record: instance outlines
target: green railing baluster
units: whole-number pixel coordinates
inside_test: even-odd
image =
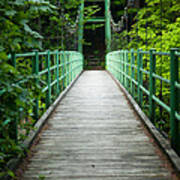
[[[124,85],[128,91],[127,86],[127,80],[126,67],[127,69],[126,62],[127,61],[126,58],[127,56],[126,55],[127,51],[125,49],[124,52],[124,58],[123,56],[124,60],[124,71],[123,69],[124,75]]]
[[[68,56],[69,68],[69,83],[67,84],[70,84],[71,80],[71,65],[70,52]]]
[[[62,68],[63,80],[62,78],[63,86],[63,91],[65,88],[65,77],[66,79],[65,72],[65,52],[63,50],[62,57]]]
[[[63,62],[63,91],[66,87],[66,63],[65,65],[66,61],[66,55],[64,51],[63,52],[63,60],[62,58]]]
[[[135,73],[134,69],[135,61],[134,51],[132,48],[131,53],[131,93],[134,98],[135,94],[135,86],[133,80],[136,80],[134,79],[135,77]]]
[[[56,69],[57,71],[57,67],[55,70],[54,68],[51,72],[52,82],[53,82],[57,79],[56,75],[57,77]],[[56,53],[55,55],[53,51],[52,59],[51,64],[52,62],[51,66],[56,66]],[[56,87],[54,84],[51,88],[52,88],[51,92],[52,90],[52,95],[50,96],[54,97],[54,95],[56,95],[57,88],[57,84]]]
[[[140,51],[138,48],[137,53],[137,83],[138,81],[137,90],[138,98],[138,102],[140,102]]]
[[[70,53],[69,53],[68,57],[69,67],[68,65],[69,76],[69,80],[68,84],[70,84],[71,80],[71,66]]]
[[[125,51],[123,49],[122,58],[122,71],[123,81],[122,82],[125,87],[125,73],[124,75],[125,71]]]
[[[118,52],[116,56],[118,56],[116,58],[118,62],[117,65],[117,69],[119,66],[119,71],[117,77],[118,75],[118,81],[120,82],[121,77],[120,74],[121,76],[120,69],[120,56]]]
[[[67,55],[65,51],[63,60],[64,62],[64,67],[63,65],[64,69],[64,88],[68,87],[67,86],[67,63],[66,65],[67,61]]]
[[[68,86],[69,82],[69,57],[68,59],[69,55],[67,52],[66,61],[66,65],[67,71],[66,69],[67,73],[67,85],[65,86]]]
[[[75,74],[73,70],[72,72],[72,77],[73,81],[75,77]],[[72,70],[74,67],[74,62],[72,62]],[[72,56],[73,57],[74,57],[73,53]],[[72,57],[72,59],[73,59],[73,58]]]
[[[153,99],[153,95],[155,95],[155,78],[153,77],[153,73],[157,72],[156,71],[156,57],[153,53],[155,52],[155,49],[151,49],[150,52],[150,67],[149,82],[149,93],[150,91],[149,100],[149,115],[150,119],[154,124],[155,120],[155,103]]]
[[[143,100],[142,95],[143,95],[142,92],[141,88],[140,88],[143,84],[143,79],[141,69],[143,64],[142,63],[142,56],[140,48],[137,53],[138,67],[137,66],[138,74],[138,90],[137,88],[138,92],[138,101],[141,107],[142,105],[142,98]]]
[[[62,62],[62,54],[63,53],[59,52],[59,66],[60,64],[59,69],[59,74],[60,82],[59,80],[60,86],[60,92],[62,92],[62,85],[63,87],[62,82],[63,82],[62,79],[62,73],[63,75],[62,70],[61,64]]]
[[[34,74],[36,75],[35,82],[38,87],[39,81],[39,76],[38,78],[39,74],[39,55],[38,50],[36,50],[34,51],[35,55],[33,59],[33,67],[32,65],[33,70],[32,68],[33,74]],[[34,114],[34,119],[37,120],[39,119],[39,99],[37,99],[39,98],[35,99],[35,105],[33,110]]]
[[[68,58],[68,52],[67,52],[66,56],[65,60],[66,58],[66,88],[68,86],[69,78],[69,72],[68,67],[69,69]]]
[[[48,89],[46,93],[46,108],[48,108],[50,106],[51,102],[51,78],[50,63],[50,52],[48,49],[46,57],[46,67],[48,71],[46,75],[46,78]]]
[[[126,63],[125,61],[126,65],[125,64],[126,70],[125,72],[126,74],[126,85],[128,92],[129,90],[129,81],[128,77],[129,73],[129,66],[128,65],[129,61],[128,54],[128,50],[126,50],[126,55],[125,53],[126,58],[125,56]]]
[[[123,70],[123,54],[121,50],[120,53],[120,72],[121,76],[120,74],[121,78],[121,82],[120,80],[121,84],[123,84],[123,72],[122,74]]]
[[[73,74],[73,63],[75,62],[71,62],[71,81],[75,80],[74,79]],[[71,59],[73,59],[73,53],[71,53]]]
[[[140,106],[142,106],[143,102],[143,92],[140,87]],[[140,71],[140,86],[143,86],[143,73],[144,72]],[[143,69],[143,56],[140,52],[140,68]]]
[[[68,69],[68,80],[67,81],[69,86],[70,82],[70,65],[69,52],[67,55],[67,59],[68,65],[67,63],[68,67],[67,65]]]
[[[66,52],[65,60],[66,74],[66,88],[68,85],[68,52]]]
[[[179,135],[178,128],[178,122],[175,115],[176,111],[178,112],[178,91],[176,87],[175,88],[175,83],[178,82],[178,67],[179,69],[178,63],[178,59],[175,55],[175,52],[179,49],[171,49],[170,54],[171,63],[170,67],[171,77],[170,83],[171,87],[170,92],[171,92],[170,99],[170,106],[171,110],[170,115],[170,120],[171,138],[171,143],[173,148],[180,153],[180,149],[177,148],[180,146],[180,142],[178,140],[178,133]]]
[[[58,96],[60,92],[59,83],[59,52],[57,49],[56,54],[56,78],[57,82],[56,89],[56,93]]]

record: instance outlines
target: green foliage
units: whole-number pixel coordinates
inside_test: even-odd
[[[137,16],[134,18],[138,21],[132,27],[132,29],[129,34],[129,35],[132,39],[137,41],[136,47],[134,45],[134,41],[129,42],[129,47],[131,48],[139,48],[146,49],[155,48],[162,51],[167,51],[171,48],[180,46],[180,35],[179,37],[180,29],[180,19],[179,15],[180,7],[180,3],[178,0],[170,1],[166,0],[162,0],[162,5],[161,7],[160,0],[146,0],[147,6],[139,10]],[[148,44],[147,48],[146,46],[146,41]],[[137,27],[138,29],[138,35],[137,32]],[[146,28],[146,23],[147,25],[147,29]]]
[[[30,75],[26,75],[29,73],[24,71],[24,68],[16,69],[7,62],[7,60],[1,60],[0,63],[0,112],[1,116],[0,123],[0,167],[1,176],[5,174],[5,172],[11,176],[13,176],[12,172],[8,169],[7,162],[14,157],[19,157],[23,155],[23,148],[20,143],[22,142],[28,133],[32,126],[34,122],[31,114],[28,115],[28,120],[26,121],[24,120],[26,116],[28,111],[33,108],[33,99],[39,95],[38,87],[35,86],[34,81],[34,76]],[[16,132],[19,128],[22,131],[19,133],[18,140],[19,143],[17,145]],[[17,123],[17,128],[16,126]]]
[[[180,47],[180,18],[179,14],[180,10],[180,1],[178,0],[168,1],[170,0],[146,0],[146,5],[142,8],[137,11],[137,14],[131,22],[133,22],[131,26],[130,30],[127,34],[126,30],[119,34],[113,34],[113,38],[118,42],[115,42],[115,47],[118,43],[118,49],[132,49],[130,48],[136,49],[149,50],[154,47],[158,51],[169,52],[171,48],[176,48]],[[156,73],[166,79],[170,80],[170,58],[166,56],[160,57],[162,56],[156,56]],[[156,106],[156,127],[160,129],[169,133],[169,114],[165,111],[164,111],[158,106]],[[156,96],[160,99],[166,104],[169,105],[170,97],[170,89],[168,84],[156,79]],[[149,70],[149,57],[143,57],[144,67],[145,70]],[[144,84],[148,84],[146,79],[144,76]],[[135,11],[130,9],[128,13]],[[144,100],[144,104],[147,104],[147,100]],[[130,38],[128,43],[127,38]]]
[[[38,48],[40,47],[38,41],[43,38],[39,33],[33,30],[30,26],[30,25],[40,14],[45,13],[52,13],[53,9],[56,7],[52,5],[48,2],[41,0],[43,1],[36,1],[28,0],[30,1],[22,0],[15,0],[17,1],[11,0],[2,0],[0,3],[0,10],[1,14],[0,19],[0,27],[1,31],[0,40],[0,53],[3,51],[9,52],[16,51],[16,52],[21,50],[34,48]],[[0,58],[2,58],[1,54]]]
[[[140,9],[130,8],[128,11],[129,14],[133,13],[137,11],[138,12],[136,16],[130,21],[135,23],[132,24],[132,25],[128,34],[130,41],[129,43],[126,43],[125,48],[123,43],[121,43],[127,36],[127,34],[125,30],[121,33],[114,36],[119,37],[120,41],[119,40],[120,44],[117,43],[119,49],[125,49],[126,47],[131,48],[137,49],[140,48],[144,50],[148,50],[152,48],[156,48],[157,51],[169,51],[170,48],[176,47],[180,47],[180,35],[179,37],[180,29],[180,19],[179,15],[180,7],[180,1],[178,0],[171,1],[167,0],[162,0],[162,5],[160,0],[146,0],[146,6]]]

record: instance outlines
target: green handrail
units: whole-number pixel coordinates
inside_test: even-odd
[[[121,50],[108,53],[106,57],[106,68],[126,89],[137,102],[140,106],[145,112],[153,123],[157,126],[157,118],[156,120],[157,112],[157,105],[164,110],[170,116],[163,116],[167,117],[166,122],[169,122],[170,129],[169,131],[171,143],[176,152],[180,154],[180,104],[179,99],[180,85],[179,81],[180,71],[179,64],[180,54],[177,49],[171,49],[170,52],[158,52],[154,49],[147,51],[138,50],[136,51],[132,49],[131,51],[125,50]],[[168,69],[166,74],[169,74],[169,77],[165,77],[157,72],[157,61],[158,57],[160,59],[165,58],[169,65]],[[169,92],[168,97],[166,97],[166,101],[159,97],[159,93],[156,89],[157,83],[159,80],[160,82],[166,84],[166,86],[162,86]]]
[[[35,75],[35,81],[36,85],[40,86],[40,90],[42,94],[40,97],[33,100],[35,104],[32,111],[33,115],[33,119],[37,122],[38,120],[48,108],[55,100],[70,84],[83,70],[83,56],[81,53],[74,51],[50,51],[48,50],[44,52],[33,51],[35,52],[24,53],[22,54],[17,54],[13,53],[8,56],[11,61],[13,66],[18,69],[19,61],[26,61],[30,63],[32,68],[32,74]],[[17,142],[18,136],[18,120],[15,120],[12,125],[14,130],[14,138]],[[27,118],[31,117],[27,113]]]

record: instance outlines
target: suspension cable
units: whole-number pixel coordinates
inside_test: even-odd
[[[119,32],[123,30],[124,26],[124,16],[121,16],[121,20],[119,20],[116,24],[115,22],[112,15],[111,10],[110,13],[110,17],[112,30],[115,32]]]

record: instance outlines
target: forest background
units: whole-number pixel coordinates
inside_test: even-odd
[[[67,46],[66,41],[68,39],[72,40],[72,33],[70,30],[74,28],[76,30],[77,23],[76,18],[78,15],[79,0],[67,0],[64,4],[64,0],[1,0],[0,3],[0,86],[0,116],[1,114],[0,125],[0,178],[6,174],[15,177],[14,173],[9,168],[7,164],[12,157],[23,156],[24,152],[23,147],[15,142],[10,133],[11,123],[20,116],[21,112],[26,112],[33,107],[32,98],[38,96],[40,93],[34,82],[34,76],[26,76],[31,72],[31,67],[22,61],[20,65],[17,69],[12,65],[8,58],[8,54],[28,52],[38,49],[40,51],[44,51],[48,49],[53,50],[68,50],[69,46]],[[121,32],[115,34],[117,41],[114,50],[121,49],[136,49],[140,48],[144,50],[155,48],[159,51],[168,51],[172,48],[176,47],[180,47],[180,0],[144,0],[140,8],[129,8],[128,13],[131,18],[131,22],[128,29],[124,28]],[[112,0],[112,14],[115,20],[119,20],[124,13],[124,8],[127,4],[127,0]],[[169,73],[168,69],[169,65],[169,61],[162,61],[161,57],[157,61],[157,69],[162,76],[169,78]],[[99,6],[90,6],[85,8],[85,21],[99,10]],[[32,126],[33,122],[29,122],[26,124],[21,125],[28,133]],[[28,83],[25,85],[18,83],[24,79],[28,79]],[[169,91],[165,88],[163,92],[163,96],[169,96]],[[27,137],[24,134],[19,137],[21,142]],[[30,88],[27,88],[29,83]],[[115,7],[120,7],[119,9]]]

